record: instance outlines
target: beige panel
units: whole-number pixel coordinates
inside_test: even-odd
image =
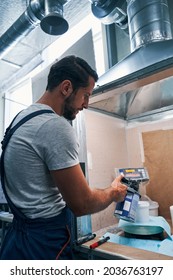
[[[143,133],[143,137],[145,160],[144,165],[146,166],[150,175],[150,181],[147,187],[147,193],[151,199],[155,199],[159,204],[159,214],[167,219],[170,219],[170,215],[169,206],[173,204],[173,147],[172,143],[173,137],[173,130],[162,130],[158,131],[148,132]]]
[[[130,166],[145,166],[145,161],[146,161],[145,157],[144,146],[142,135],[150,132],[156,135],[159,130],[163,131],[172,130],[173,128],[173,118],[169,118],[171,119],[167,119],[156,121],[147,122],[129,123],[127,126],[126,132],[128,152],[129,162]],[[155,201],[159,200],[159,214],[162,215],[170,222],[169,205],[173,203],[173,191],[172,176],[166,175],[162,175],[162,170],[159,172],[157,172],[157,176],[150,171],[149,172],[150,180],[152,180],[152,185],[147,186],[147,190],[143,190],[143,194],[147,192],[147,194],[151,199]],[[165,168],[165,173],[168,166],[169,173],[173,173],[173,167],[172,169],[173,164],[172,159],[169,161],[165,153],[163,153],[161,157],[162,166]],[[155,141],[159,143],[163,146],[166,144],[161,142],[164,141],[160,137]],[[157,171],[158,163],[155,159],[152,164]],[[171,148],[173,147],[172,142],[173,137],[171,136],[169,140],[169,144]],[[161,154],[162,147],[156,150],[156,155]],[[168,148],[167,153],[172,155],[172,151]],[[153,147],[152,149],[154,154],[156,149]],[[152,142],[151,138],[149,142]],[[157,186],[160,185],[160,187]]]
[[[114,170],[115,167],[123,167],[128,165],[125,129],[125,122],[121,120],[99,113],[87,110],[85,113],[86,127],[87,146],[87,150],[89,154],[88,160],[89,174],[89,183],[91,187],[102,188],[109,186],[113,179],[115,175]],[[114,203],[105,210],[99,213],[92,215],[92,219],[93,231],[95,231],[118,222],[117,220],[113,215],[115,207]]]

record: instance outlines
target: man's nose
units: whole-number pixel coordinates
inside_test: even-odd
[[[89,100],[85,100],[83,106],[83,108],[88,109]]]

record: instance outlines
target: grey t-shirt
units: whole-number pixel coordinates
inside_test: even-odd
[[[66,204],[63,200],[61,195],[50,174],[50,170],[57,170],[67,168],[79,164],[78,153],[79,146],[73,126],[64,118],[59,116],[55,113],[46,113],[35,117],[25,123],[20,127],[16,131],[13,135],[8,144],[5,154],[6,189],[8,194],[13,202],[27,217],[32,218],[44,217],[45,218],[52,217],[59,214],[65,206]],[[25,116],[35,111],[45,109],[51,109],[49,106],[37,103],[32,105],[25,110],[21,112],[15,121],[14,125]],[[69,189],[71,183],[69,181]]]

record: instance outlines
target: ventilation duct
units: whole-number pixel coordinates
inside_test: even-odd
[[[60,35],[64,33],[68,30],[68,25],[67,21],[63,18],[63,5],[64,5],[69,1],[58,0],[60,1],[54,0],[45,0],[45,17],[41,20],[41,24],[40,24],[43,31],[49,34],[54,35]]]
[[[131,48],[131,52],[135,51],[138,48],[146,45],[153,42],[162,41],[172,39],[171,28],[171,24],[170,24],[168,8],[167,1],[163,0],[149,0],[145,1],[137,0],[136,1],[132,0],[127,0],[128,3],[127,10],[129,22],[129,29]]]
[[[124,10],[126,9],[126,1],[118,0],[100,0],[96,1],[94,0],[90,0],[91,4],[92,3],[91,7],[93,15],[100,20],[104,24],[110,24],[114,23],[119,27],[125,31],[126,31],[128,26],[128,22],[127,15]]]
[[[125,85],[135,80],[139,83],[139,80],[148,76],[154,73],[159,73],[161,70],[169,68],[173,66],[173,43],[171,31],[171,26],[169,18],[169,12],[167,0],[127,0],[127,10],[131,49],[131,54],[126,57],[121,61],[108,70],[105,74],[100,77],[98,81],[98,85],[94,92],[95,93],[107,91],[119,86]]]
[[[26,10],[14,23],[0,38],[0,59],[5,56],[8,51],[9,51],[19,42],[41,23],[41,26],[44,32],[53,35],[58,35],[62,34],[68,30],[68,24],[64,18],[63,20],[63,5],[64,5],[71,0],[66,1],[60,0],[30,0],[29,4]]]

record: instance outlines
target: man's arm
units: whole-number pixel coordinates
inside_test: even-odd
[[[72,167],[60,170],[51,171],[52,176],[62,195],[64,200],[76,216],[80,216],[94,213],[98,212],[104,209],[108,206],[114,201],[118,202],[123,201],[125,196],[127,192],[127,187],[120,182],[122,177],[121,175],[114,180],[110,186],[104,189],[93,189],[89,187],[85,177],[79,164]]]

